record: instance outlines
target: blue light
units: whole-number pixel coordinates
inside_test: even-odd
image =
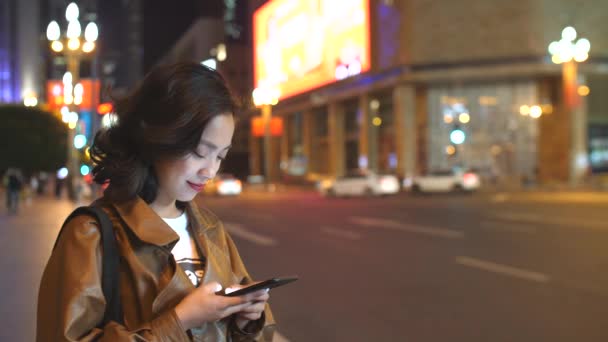
[[[459,145],[463,143],[465,141],[466,137],[465,133],[461,130],[460,129],[456,129],[452,131],[450,135],[450,141],[454,144]]]
[[[80,149],[84,147],[86,145],[87,141],[86,137],[82,134],[79,134],[75,136],[74,141],[74,146],[76,149]]]
[[[65,179],[68,175],[68,169],[65,167],[63,167],[59,169],[57,173],[57,178],[60,179]]]
[[[89,174],[90,173],[90,169],[89,166],[85,165],[82,165],[80,169],[80,171],[81,175],[85,176]]]

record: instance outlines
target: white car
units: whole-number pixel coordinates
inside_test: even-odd
[[[232,195],[232,196],[241,194],[242,190],[242,184],[240,180],[230,174],[219,174],[212,180],[208,182],[205,186],[204,192],[207,194],[213,195],[228,196]]]
[[[480,178],[475,172],[460,172],[448,170],[446,171],[435,171],[423,176],[414,177],[410,182],[410,184],[404,184],[404,186],[409,186],[413,192],[441,192],[464,191],[471,192],[480,188],[481,184]]]
[[[395,175],[379,175],[373,172],[365,170],[357,170],[347,173],[345,176],[323,180],[318,183],[318,190],[325,196],[351,196],[364,195],[368,196],[394,194],[400,191],[399,181]]]

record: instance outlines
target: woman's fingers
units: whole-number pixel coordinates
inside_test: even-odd
[[[253,302],[246,306],[241,310],[239,311],[242,313],[252,313],[265,311],[264,310],[266,302]]]

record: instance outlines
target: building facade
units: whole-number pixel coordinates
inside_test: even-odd
[[[274,138],[271,150],[272,172],[286,179],[314,179],[324,176],[341,176],[349,169],[365,168],[406,178],[432,171],[454,168],[476,169],[487,182],[518,183],[523,179],[533,179],[547,183],[580,180],[590,171],[599,172],[606,168],[608,103],[602,93],[608,85],[608,38],[601,33],[608,31],[608,24],[600,13],[608,12],[608,3],[600,0],[578,2],[562,1],[480,1],[369,0],[369,21],[371,66],[368,71],[283,99],[273,108],[272,115],[282,117],[285,128],[281,137]],[[591,93],[580,96],[576,107],[568,106],[563,96],[563,68],[553,63],[547,48],[552,41],[559,40],[563,27],[575,26],[580,35],[591,41],[590,59],[578,65],[577,85],[587,86]],[[251,137],[251,152],[260,153],[260,138]],[[260,174],[265,172],[259,163],[251,166],[251,173]],[[542,111],[542,115],[530,114],[531,107]]]
[[[42,48],[40,44],[40,14],[38,0],[0,0],[0,103],[20,103],[27,97],[37,98],[43,94],[42,79],[43,70],[40,66],[44,65],[43,60]]]

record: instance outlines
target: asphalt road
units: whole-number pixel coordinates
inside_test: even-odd
[[[324,199],[312,193],[283,193],[279,194],[252,194],[238,198],[202,198],[200,202],[214,210],[223,220],[236,239],[242,254],[253,275],[260,279],[282,274],[298,274],[301,278],[300,282],[272,291],[271,301],[283,334],[294,341],[608,341],[605,319],[608,314],[608,232],[606,202],[578,194],[499,194],[423,196],[399,196],[382,198]]]
[[[302,278],[297,282],[271,291],[271,303],[283,336],[292,341],[608,341],[608,330],[604,322],[608,314],[608,237],[606,197],[576,194],[483,194],[467,196],[409,196],[404,194],[385,198],[325,199],[311,192],[293,191],[276,193],[249,193],[236,198],[199,198],[199,202],[215,211],[232,234],[252,275],[259,280],[273,276],[296,274]],[[0,331],[0,341],[32,341],[34,337],[36,297],[39,279],[61,222],[74,206],[69,202],[50,199],[37,199],[15,217],[0,213],[0,269],[3,273],[0,289],[4,295],[0,309],[3,325]]]

